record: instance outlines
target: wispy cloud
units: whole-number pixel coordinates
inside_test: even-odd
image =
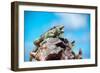
[[[60,24],[60,23],[64,25],[66,27],[64,28],[70,29],[68,28],[72,29],[75,29],[87,27],[86,26],[87,21],[85,15],[84,16],[81,14],[71,14],[73,13],[69,14],[63,13],[64,14],[56,13],[54,14],[57,15],[59,18],[59,22],[58,20],[59,24]]]

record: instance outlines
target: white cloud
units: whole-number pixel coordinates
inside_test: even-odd
[[[59,23],[64,24],[65,27],[68,28],[70,27],[70,29],[76,29],[85,27],[87,22],[86,17],[83,16],[79,14],[68,14],[62,13],[64,14],[56,14],[60,19],[60,21],[58,21]]]

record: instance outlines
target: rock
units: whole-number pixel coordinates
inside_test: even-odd
[[[33,50],[30,54],[30,61],[40,61],[55,60],[61,60],[76,59],[82,59],[82,52],[83,51],[79,50],[79,54],[75,54],[75,52],[73,50],[73,46],[76,46],[74,45],[75,41],[70,42],[67,38],[66,38],[59,36],[61,35],[65,32],[63,30],[64,26],[56,26],[54,27],[49,30],[39,38],[39,39],[34,42],[34,43],[37,47],[35,51],[33,53]]]

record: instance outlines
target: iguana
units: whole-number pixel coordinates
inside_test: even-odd
[[[57,38],[62,36],[62,33],[64,33],[64,26],[62,25],[57,25],[59,26],[55,26],[49,30],[45,33],[41,35],[42,36],[33,43],[38,47],[39,47],[41,42],[45,39],[50,38]]]

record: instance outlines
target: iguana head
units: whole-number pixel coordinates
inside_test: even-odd
[[[64,33],[64,26],[63,25],[59,25],[55,27],[59,30],[59,33]]]
[[[59,37],[63,32],[64,34],[64,26],[62,25],[57,25],[59,26],[55,26],[48,31],[47,30],[48,36],[55,37]]]

